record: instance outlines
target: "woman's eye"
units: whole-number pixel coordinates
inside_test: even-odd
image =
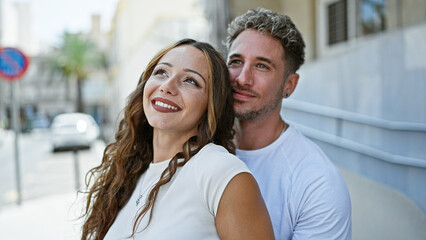
[[[162,69],[159,69],[155,71],[154,74],[154,75],[158,75],[167,76],[167,75],[166,71]]]
[[[192,78],[188,78],[183,81],[191,84],[197,87],[201,87],[195,79]]]

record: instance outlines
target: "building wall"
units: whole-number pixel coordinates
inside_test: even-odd
[[[283,0],[266,0],[262,1],[258,0],[248,0],[244,1],[238,0],[229,0],[230,7],[231,11],[231,19],[236,18],[234,17],[240,15],[250,9],[255,9],[259,7],[261,7],[277,11],[282,9],[283,5],[282,4]]]
[[[280,13],[288,14],[294,22],[303,35],[306,45],[306,60],[309,61],[329,55],[331,53],[343,51],[337,48],[333,49],[326,49],[325,55],[322,48],[318,46],[320,38],[326,36],[322,32],[326,31],[326,27],[318,24],[321,20],[319,17],[320,8],[324,3],[333,2],[332,0],[269,0],[265,1],[255,0],[246,1],[236,0],[229,0],[230,15],[229,19],[231,20],[250,9],[255,9],[259,7],[264,7]],[[393,31],[399,28],[420,24],[426,20],[426,1],[420,0],[386,0],[386,31]],[[354,1],[349,1],[350,5],[348,10],[353,17],[357,17],[358,12],[355,8],[356,5]],[[350,39],[351,44],[361,40]],[[348,47],[342,47],[344,51]]]
[[[399,0],[400,3],[401,3],[402,7],[402,27],[406,27],[419,24],[426,21],[426,1],[422,0]],[[394,1],[398,1],[398,0],[394,0]]]
[[[314,0],[270,0],[264,1],[254,0],[248,1],[230,0],[229,5],[230,10],[231,8],[231,15],[230,20],[244,13],[250,9],[254,9],[261,7],[275,11],[281,13],[288,15],[296,25],[299,30],[302,34],[304,38],[305,42],[307,46],[306,51],[306,60],[308,61],[315,57],[315,22],[316,16]]]
[[[315,58],[316,54],[315,36],[316,32],[315,30],[316,14],[314,0],[282,0],[282,9],[277,12],[279,12],[288,15],[302,34],[306,45],[305,54],[305,59],[308,61]]]

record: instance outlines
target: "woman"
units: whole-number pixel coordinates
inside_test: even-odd
[[[131,237],[138,239],[271,239],[273,235],[270,219],[256,183],[244,164],[232,154],[236,151],[232,140],[234,115],[232,107],[232,95],[226,64],[220,55],[208,44],[188,39],[184,39],[158,53],[151,61],[144,72],[136,89],[131,95],[115,137],[116,141],[108,145],[105,151],[102,164],[91,170],[91,178],[96,177],[88,194],[82,239],[123,239]]]

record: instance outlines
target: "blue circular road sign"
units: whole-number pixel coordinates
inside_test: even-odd
[[[12,81],[19,80],[27,70],[29,63],[29,58],[23,53],[17,49],[13,48],[0,48],[0,78],[4,78],[6,80]]]

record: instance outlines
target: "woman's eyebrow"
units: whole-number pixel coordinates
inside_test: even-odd
[[[170,63],[166,62],[161,62],[156,65],[166,65],[170,67],[174,66]]]
[[[205,83],[206,83],[206,81],[204,77],[198,72],[194,70],[187,68],[182,69],[187,72],[191,72],[195,74],[196,74],[202,78]],[[171,63],[167,62],[160,62],[156,65],[166,65],[170,67],[174,67],[173,66]]]
[[[206,81],[202,75],[196,71],[191,69],[185,68],[184,71],[190,72],[194,73],[198,75],[202,78],[205,83],[206,83]]]

